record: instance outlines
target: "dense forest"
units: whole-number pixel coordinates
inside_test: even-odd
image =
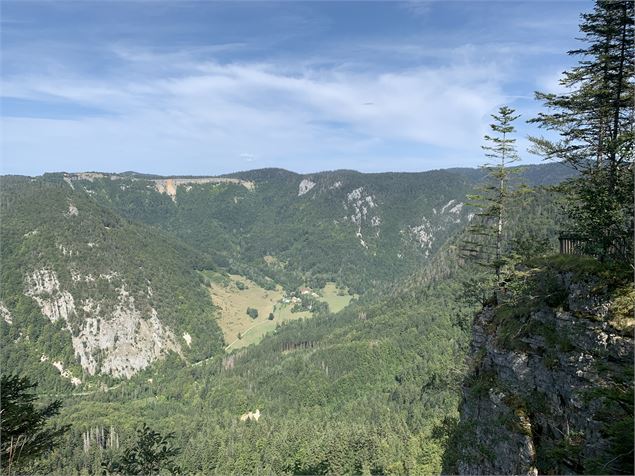
[[[52,173],[37,177],[2,176],[0,194],[1,291],[0,298],[2,474],[632,474],[633,468],[633,164],[633,3],[597,1],[593,11],[580,17],[584,47],[569,53],[580,60],[562,79],[567,91],[560,95],[536,93],[545,110],[529,121],[550,134],[531,138],[532,151],[556,163],[517,165],[517,111],[500,106],[483,140],[487,164],[480,169],[453,169],[416,173],[365,174],[345,170],[302,175],[279,169],[263,169],[215,177],[164,177],[140,174]],[[240,297],[246,289],[296,305],[285,322],[270,312],[271,331],[256,343],[232,350],[225,332],[227,304],[211,291],[218,282]],[[328,283],[347,300],[344,309],[334,313],[319,293]],[[249,322],[260,317],[252,302],[239,301]]]

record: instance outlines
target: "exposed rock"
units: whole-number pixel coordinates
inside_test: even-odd
[[[182,336],[189,348],[190,346],[191,348],[191,344],[192,340],[191,335],[188,333],[187,332],[183,333],[183,336]]]
[[[32,297],[38,304],[43,315],[55,322],[60,319],[68,321],[69,317],[75,314],[75,306],[73,296],[67,291],[60,290],[59,283],[56,273],[51,270],[43,268],[35,271],[26,277],[26,294]]]
[[[10,325],[13,324],[13,318],[10,312],[6,307],[2,301],[0,301],[0,316],[6,323]]]
[[[52,363],[53,366],[57,368],[63,378],[69,379],[73,385],[77,386],[82,383],[81,379],[74,376],[71,371],[65,369],[63,364],[60,360]],[[43,355],[40,361],[48,361],[48,356]],[[42,358],[46,358],[44,360]]]
[[[38,304],[43,315],[55,322],[61,319],[65,322],[66,328],[71,334],[72,345],[83,369],[92,375],[98,372],[110,374],[116,377],[130,377],[171,351],[180,352],[180,347],[173,332],[161,323],[155,310],[151,309],[150,316],[144,315],[136,308],[134,299],[125,289],[124,285],[118,288],[119,292],[118,300],[114,308],[92,298],[83,299],[79,308],[84,318],[80,320],[76,319],[78,314],[73,296],[69,291],[61,289],[57,275],[54,271],[44,268],[27,275],[25,293],[33,298]],[[95,280],[92,276],[83,278],[77,272],[71,272],[73,282]],[[116,277],[117,273],[100,274],[99,279],[110,281]]]
[[[70,174],[65,174],[64,179],[68,183],[72,186],[72,181],[85,180],[92,182],[96,179],[106,178],[108,175],[102,173],[90,172],[82,172],[78,173]]]
[[[77,216],[78,214],[78,210],[76,206],[71,202],[69,202],[69,206],[68,211],[66,214],[66,216]]]
[[[244,414],[240,416],[240,421],[244,422],[247,421],[258,421],[261,415],[259,409],[255,409],[257,410],[255,412],[249,411],[250,412]]]
[[[180,186],[190,184],[219,184],[223,183],[230,184],[236,184],[241,185],[249,190],[253,190],[255,186],[254,182],[234,178],[216,177],[207,177],[203,178],[173,178],[153,180],[156,190],[160,193],[164,193],[170,196],[173,201],[176,201],[176,197],[177,187]]]
[[[606,292],[598,292],[598,279],[574,280],[571,273],[560,272],[557,276],[556,291],[565,293],[564,306],[542,303],[533,305],[526,315],[501,313],[502,306],[485,308],[474,320],[470,357],[474,367],[464,387],[458,448],[459,458],[455,470],[462,474],[548,474],[613,473],[616,458],[611,454],[608,426],[632,415],[632,409],[620,408],[615,399],[625,389],[625,395],[632,392],[633,350],[633,337],[630,332],[626,335],[612,324],[610,295]],[[545,294],[549,300],[554,295]]]
[[[450,200],[449,202],[442,207],[440,213],[444,213],[447,208],[453,205],[456,201],[457,200]]]
[[[68,176],[64,176],[63,180],[74,190],[74,186],[71,180]]]
[[[130,377],[171,351],[180,352],[180,348],[172,331],[161,323],[153,309],[150,318],[146,318],[136,309],[133,298],[122,287],[119,291],[119,301],[111,316],[102,316],[100,305],[91,300],[84,303],[84,310],[95,316],[85,318],[77,335],[72,337],[72,344],[83,368],[93,376],[97,371],[118,377],[123,376]]]
[[[365,196],[363,187],[360,187],[348,193],[346,201],[344,203],[344,207],[347,211],[351,210],[352,214],[343,218],[350,221],[357,226],[357,230],[356,235],[363,247],[368,248],[362,232],[364,226],[370,227],[370,231],[374,233],[376,237],[380,237],[381,227],[381,218],[376,214],[371,215],[370,211],[377,207],[374,196],[369,194]]]
[[[412,226],[409,228],[409,232],[413,238],[420,246],[422,248],[426,249],[426,254],[428,256],[429,250],[432,246],[434,239],[433,228],[429,220],[426,219],[426,217],[422,217],[422,221],[421,225],[416,226]]]
[[[315,187],[316,183],[308,179],[304,179],[300,182],[299,187],[298,196],[301,196],[307,193],[312,189]]]

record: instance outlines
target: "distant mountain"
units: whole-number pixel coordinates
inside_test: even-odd
[[[213,254],[220,265],[234,269],[262,282],[268,278],[291,286],[335,280],[360,292],[405,276],[422,267],[450,237],[467,223],[470,213],[464,205],[466,195],[485,175],[480,169],[457,169],[415,173],[389,173],[367,174],[344,170],[301,175],[281,169],[261,169],[226,175],[220,178],[186,177],[158,178],[110,176],[99,178],[73,175],[79,186],[88,191],[102,204],[130,219],[158,227],[204,252]],[[558,164],[527,166],[523,174],[531,185],[555,184],[572,174],[568,169]],[[271,267],[270,256],[274,258],[278,266]]]
[[[366,174],[345,170],[302,175],[279,169],[262,169],[215,177],[159,177],[134,173],[108,174],[98,172],[45,174],[41,177],[1,177],[2,289],[1,293],[3,365],[37,374],[39,379],[55,385],[91,383],[102,376],[129,377],[171,354],[188,363],[221,354],[224,341],[215,320],[215,307],[195,270],[216,269],[249,277],[267,290],[282,285],[288,292],[306,285],[320,290],[328,280],[359,293],[384,290],[415,275],[446,267],[444,259],[434,257],[448,246],[469,221],[472,213],[465,204],[465,197],[484,175],[479,169],[461,169],[413,173]],[[533,183],[550,183],[566,175],[559,165],[529,166],[524,173]]]

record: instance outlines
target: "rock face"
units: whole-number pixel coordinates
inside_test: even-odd
[[[159,193],[166,194],[174,201],[176,201],[177,186],[208,184],[218,184],[225,183],[241,185],[249,190],[253,190],[256,185],[252,182],[233,178],[213,177],[207,177],[205,178],[174,178],[153,180],[156,189]]]
[[[0,316],[6,323],[10,325],[13,324],[13,317],[10,312],[6,307],[3,302],[0,301]]]
[[[457,449],[459,457],[454,470],[461,474],[601,474],[630,473],[632,466],[632,414],[633,341],[632,326],[632,286],[626,295],[631,301],[626,314],[608,288],[596,277],[586,276],[582,278],[570,272],[537,273],[529,279],[545,280],[529,303],[512,299],[509,303],[485,308],[474,320],[471,350],[472,371],[464,386]],[[626,445],[626,454],[621,454],[620,445]],[[623,440],[630,437],[630,443]]]
[[[308,179],[303,179],[300,183],[299,185],[298,196],[301,196],[307,193],[312,189],[315,187],[316,183]]]
[[[371,194],[365,192],[364,187],[359,187],[346,195],[346,200],[344,203],[344,207],[347,213],[351,215],[344,218],[351,221],[357,228],[356,236],[364,248],[369,248],[365,240],[364,241],[363,227],[369,228],[372,234],[378,238],[381,231],[381,218],[375,214],[377,205],[375,197]]]
[[[43,268],[27,274],[25,281],[25,293],[36,301],[43,315],[53,322],[63,320],[66,329],[72,334],[72,344],[75,355],[84,370],[91,375],[100,373],[129,378],[137,372],[145,368],[171,351],[180,352],[180,347],[173,332],[161,323],[155,310],[151,309],[149,315],[145,315],[136,307],[134,298],[127,292],[124,284],[117,288],[119,297],[115,303],[108,303],[88,298],[80,301],[80,306],[76,307],[75,300],[69,291],[61,288],[57,274],[51,269]],[[111,282],[113,275],[100,275],[98,279]],[[58,368],[64,377],[63,362]]]

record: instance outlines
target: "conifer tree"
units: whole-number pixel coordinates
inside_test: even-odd
[[[603,258],[611,256],[632,259],[633,225],[633,121],[634,103],[633,90],[634,68],[633,1],[599,1],[591,13],[582,14],[581,30],[586,47],[570,51],[570,55],[581,57],[578,64],[569,71],[564,72],[560,84],[566,88],[566,93],[558,94],[536,92],[536,98],[544,103],[548,111],[529,121],[545,129],[558,133],[559,139],[553,140],[542,137],[529,137],[533,144],[532,151],[549,159],[561,160],[581,172],[580,177],[569,182],[566,189],[571,199],[568,214],[573,219],[574,231],[593,252]]]
[[[464,255],[482,265],[495,269],[497,282],[501,283],[501,269],[504,263],[503,254],[503,236],[505,224],[505,217],[511,196],[514,192],[510,186],[510,176],[519,169],[509,169],[509,165],[520,160],[516,153],[513,122],[521,116],[515,114],[515,110],[503,105],[492,117],[494,121],[490,126],[493,135],[484,135],[486,145],[482,146],[486,156],[492,163],[486,163],[483,167],[488,173],[485,184],[479,190],[478,194],[468,196],[469,204],[479,210],[468,230],[470,238],[464,242],[463,251]]]
[[[178,474],[182,472],[174,460],[181,454],[181,448],[172,445],[172,440],[176,437],[174,432],[164,435],[151,429],[144,423],[141,428],[137,428],[137,440],[134,446],[126,449],[121,458],[102,463],[103,470],[109,474],[142,475],[152,475],[167,472],[171,474]]]
[[[31,391],[38,385],[31,382],[29,378],[15,375],[3,375],[0,380],[0,427],[1,439],[0,462],[3,474],[11,474],[15,472],[24,473],[28,464],[53,448],[63,434],[68,430],[70,426],[52,427],[48,425],[49,419],[59,413],[61,406],[61,400],[56,400],[41,408],[37,408],[34,403],[38,397]]]

